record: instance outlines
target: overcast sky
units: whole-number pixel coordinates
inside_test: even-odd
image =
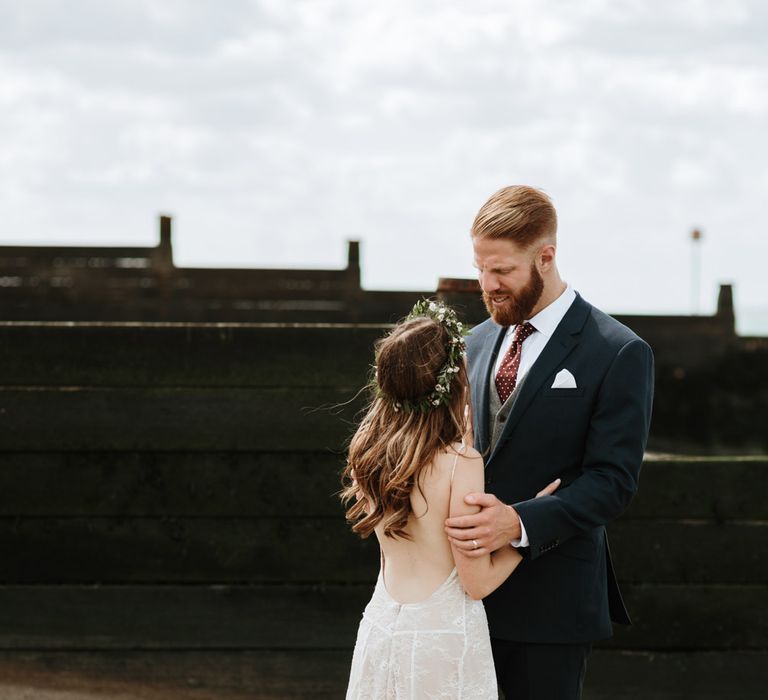
[[[173,215],[175,259],[179,266],[342,267],[348,238],[362,240],[363,285],[370,289],[434,289],[439,276],[473,277],[468,230],[477,208],[501,185],[529,183],[551,194],[560,215],[560,272],[589,300],[610,312],[687,312],[692,309],[690,230],[703,229],[700,311],[713,311],[719,281],[733,282],[740,312],[768,306],[766,200],[768,185],[768,3],[761,0],[529,0],[389,0],[375,3],[358,0],[0,0],[0,234],[5,244],[155,244],[158,213]]]

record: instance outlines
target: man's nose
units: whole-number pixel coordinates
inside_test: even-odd
[[[479,282],[482,290],[486,293],[491,293],[497,290],[499,287],[498,277],[490,272],[481,272],[479,275]]]

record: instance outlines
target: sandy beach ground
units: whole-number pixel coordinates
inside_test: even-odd
[[[258,680],[247,672],[247,660],[234,655],[214,660],[199,654],[175,654],[166,652],[150,657],[143,653],[91,654],[17,652],[0,658],[0,700],[242,700],[262,697],[261,693],[254,693]]]
[[[348,654],[316,652],[285,658],[280,654],[271,654],[250,650],[181,651],[169,650],[141,651],[117,650],[107,651],[0,651],[0,700],[297,700],[310,697],[314,700],[330,700],[338,698],[348,672]]]

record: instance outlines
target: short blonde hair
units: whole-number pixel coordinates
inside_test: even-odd
[[[529,186],[515,185],[502,188],[491,196],[479,210],[472,225],[471,234],[472,238],[488,238],[509,240],[525,248],[544,239],[548,239],[551,243],[556,243],[557,217],[555,209],[549,197],[544,192]]]

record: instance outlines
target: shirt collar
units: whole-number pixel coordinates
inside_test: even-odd
[[[548,338],[553,334],[555,330],[575,299],[576,293],[568,282],[566,287],[560,296],[530,319],[528,320],[537,330]],[[515,326],[509,326],[508,333],[513,333]]]

